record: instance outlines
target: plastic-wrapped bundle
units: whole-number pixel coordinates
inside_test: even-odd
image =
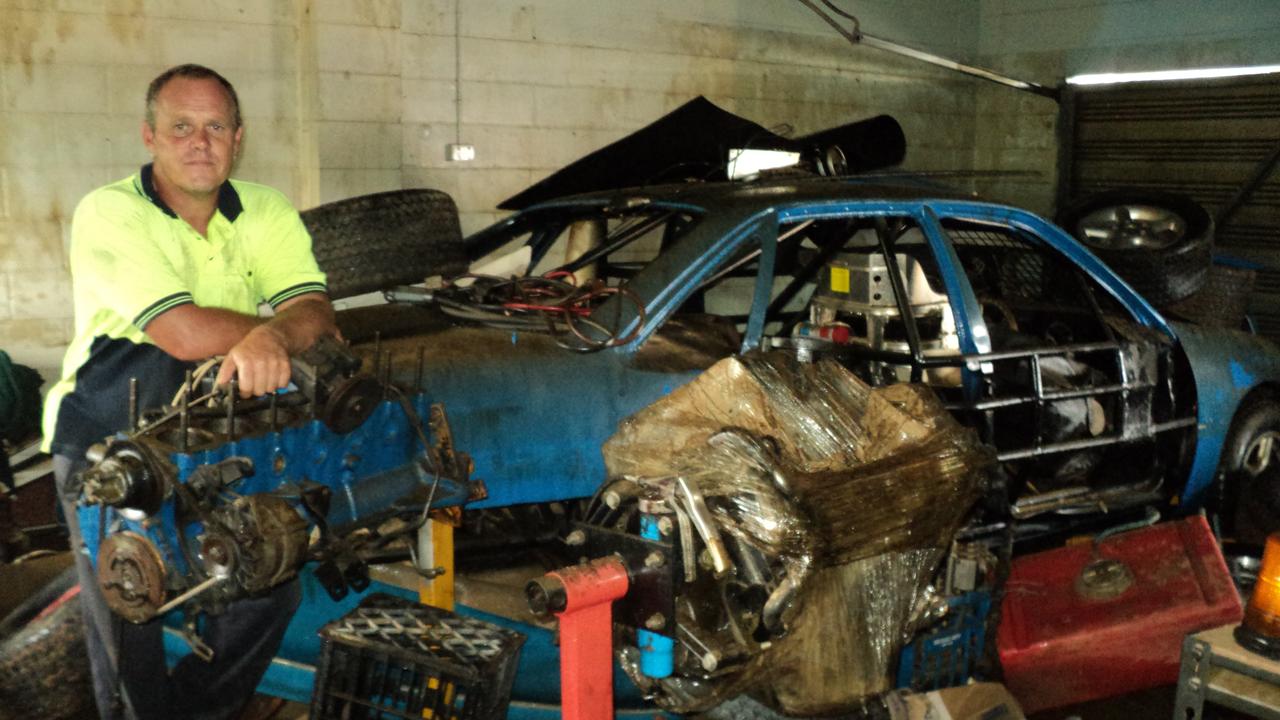
[[[832,711],[889,687],[889,669],[940,557],[979,493],[982,477],[994,458],[971,433],[954,422],[926,387],[903,385],[872,389],[836,363],[802,364],[778,352],[721,361],[686,386],[625,421],[603,449],[616,493],[663,493],[686,518],[710,517],[712,522],[682,522],[681,542],[688,565],[698,568],[679,591],[677,638],[684,649],[674,677],[658,682],[636,677],[674,711],[699,711],[748,690],[792,714]]]
[[[854,700],[892,688],[892,672],[913,613],[944,550],[927,548],[885,553],[813,572],[796,604],[804,609],[794,615],[786,634],[762,655],[761,678],[768,690],[757,693],[770,704],[792,714],[821,715],[850,705]]]
[[[774,437],[781,455],[809,470],[847,467],[864,459],[867,438],[862,421],[871,398],[869,387],[831,361],[808,365],[786,361],[781,354],[769,354],[751,360],[725,359],[666,397],[623,421],[617,433],[603,446],[609,474],[653,477],[670,471],[669,461],[683,452],[701,453],[710,437],[725,428],[738,427],[756,435]]]

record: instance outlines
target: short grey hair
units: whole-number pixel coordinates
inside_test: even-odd
[[[237,93],[231,83],[217,72],[207,67],[196,64],[183,64],[170,68],[151,81],[146,94],[145,117],[147,123],[154,131],[155,127],[155,105],[158,94],[169,81],[176,77],[192,79],[214,79],[224,88],[232,107],[234,128],[241,127],[242,121]]]

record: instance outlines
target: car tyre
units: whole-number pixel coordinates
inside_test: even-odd
[[[1249,544],[1261,544],[1269,533],[1280,529],[1280,398],[1267,393],[1248,399],[1237,412],[1223,449],[1218,474],[1225,501],[1220,516],[1230,524],[1227,529],[1239,541]]]
[[[337,299],[406,284],[420,283],[429,276],[457,274],[466,271],[468,263],[463,245],[457,208],[452,198],[444,192],[428,189],[408,189],[358,196],[324,204],[299,213],[312,238],[314,255],[321,269],[326,273],[329,295]]]
[[[1185,195],[1154,191],[1132,190],[1113,190],[1087,196],[1063,209],[1057,216],[1057,223],[1084,244],[1154,306],[1164,307],[1190,296],[1203,286],[1209,274],[1214,228],[1212,218],[1204,207]],[[1172,228],[1175,222],[1179,222],[1177,231]]]
[[[75,568],[71,567],[34,593],[0,622],[0,675],[4,680],[0,685],[0,718],[43,718],[55,720],[96,717],[90,670],[84,643],[84,630],[78,592],[70,592],[76,585]]]

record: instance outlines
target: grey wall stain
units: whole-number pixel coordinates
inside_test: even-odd
[[[34,80],[35,46],[45,29],[46,22],[55,15],[42,13],[11,12],[0,15],[0,30],[5,38],[0,44],[0,60],[21,66],[28,82]]]
[[[144,0],[108,0],[106,4],[106,25],[111,34],[124,45],[137,44],[143,40],[145,32],[145,24],[142,20],[144,12]]]

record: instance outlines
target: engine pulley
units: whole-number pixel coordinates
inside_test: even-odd
[[[104,539],[99,550],[97,566],[99,584],[107,604],[116,614],[133,623],[142,623],[154,618],[165,600],[165,567],[160,555],[154,545],[144,537],[133,532],[123,531],[111,535]]]
[[[159,459],[160,455],[149,450],[143,442],[126,440],[112,442],[102,451],[103,459],[82,473],[83,491],[86,502],[136,510],[149,515],[157,511],[169,492],[170,478],[173,472],[170,464]]]
[[[382,386],[370,376],[357,375],[337,381],[329,392],[320,414],[321,421],[336,433],[343,434],[350,432],[360,426],[371,414],[383,396]]]
[[[344,345],[332,337],[323,336],[311,347],[293,359],[291,363],[293,380],[302,392],[315,405],[319,418],[334,432],[344,434],[361,425],[373,411],[382,397],[382,386],[370,376],[358,374],[361,361]]]

